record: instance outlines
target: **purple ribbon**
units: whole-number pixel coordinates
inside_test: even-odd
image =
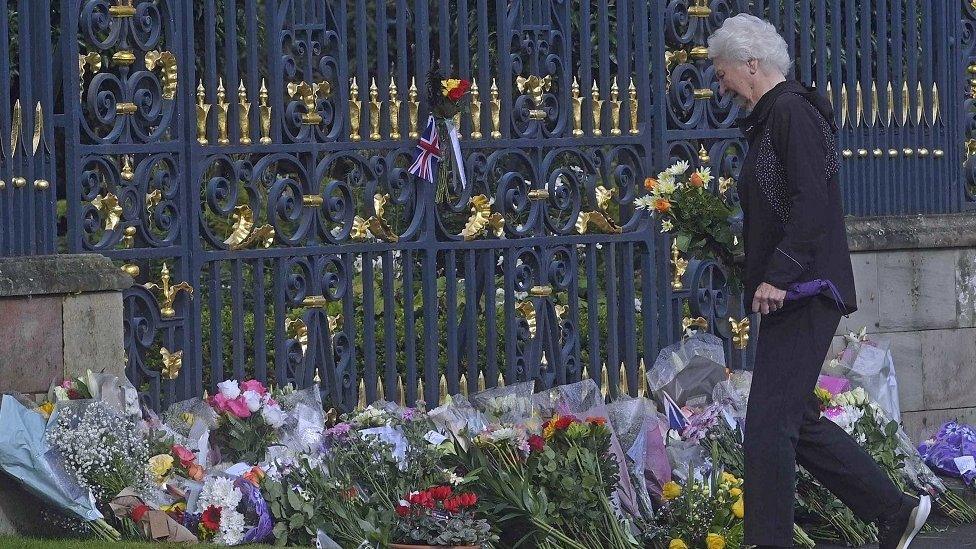
[[[793,301],[823,294],[825,292],[829,292],[828,297],[832,298],[837,306],[842,312],[845,308],[843,299],[837,287],[829,280],[819,279],[791,284],[787,290],[785,300],[789,301]]]

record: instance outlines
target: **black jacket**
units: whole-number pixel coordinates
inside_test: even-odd
[[[762,96],[753,111],[738,124],[748,139],[749,149],[741,169],[738,190],[744,214],[743,230],[745,251],[744,294],[746,308],[750,309],[755,290],[763,281],[784,290],[792,283],[820,279],[830,280],[838,289],[844,302],[843,313],[848,314],[856,310],[856,297],[845,227],[839,177],[839,163],[832,109],[826,98],[796,81],[788,80],[779,84]]]

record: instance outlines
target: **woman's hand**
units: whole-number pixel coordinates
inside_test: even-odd
[[[782,308],[787,293],[765,282],[760,284],[755,293],[752,305],[752,312],[757,313],[768,314]]]

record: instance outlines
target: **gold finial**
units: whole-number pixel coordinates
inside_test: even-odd
[[[711,11],[707,4],[709,0],[695,0],[695,5],[689,7],[687,12],[690,17],[704,18],[708,18],[712,12]]]
[[[477,79],[472,79],[471,89],[470,91],[471,95],[470,108],[471,126],[472,130],[471,135],[472,139],[482,139],[481,126],[481,102],[480,95],[477,84]]]
[[[134,278],[138,277],[140,273],[140,269],[138,265],[134,264],[125,264],[120,268],[123,272]]]
[[[855,86],[855,117],[854,126],[857,127],[861,125],[863,112],[864,104],[862,89],[860,81],[858,81]]]
[[[937,124],[939,118],[940,110],[940,96],[938,86],[934,81],[932,91],[932,123],[933,125]]]
[[[10,156],[12,157],[16,154],[16,150],[18,146],[22,127],[22,108],[20,98],[18,98],[15,102],[12,113],[11,122],[11,152]]]
[[[218,79],[216,113],[217,111],[218,140],[218,144],[223,145],[229,144],[228,131],[228,113],[229,105],[226,101],[226,95],[224,86],[222,82],[222,78]]]
[[[419,107],[418,94],[414,78],[412,76],[410,87],[408,91],[408,113],[410,129],[408,135],[409,139],[416,139],[419,137],[418,128]]]
[[[490,93],[490,110],[492,130],[491,131],[491,137],[496,139],[501,138],[500,110],[501,106],[496,80],[493,78]]]
[[[406,406],[406,395],[402,377],[397,376],[397,387],[399,398],[399,402],[401,406]]]
[[[181,291],[187,293],[192,299],[193,288],[185,281],[173,286],[170,285],[170,278],[169,269],[164,261],[161,271],[161,275],[162,287],[151,282],[143,285],[149,291],[156,290],[161,292],[160,313],[163,318],[171,318],[176,315],[173,306],[178,295]]]
[[[269,144],[273,142],[270,136],[271,112],[271,107],[269,104],[269,95],[265,84],[265,80],[262,78],[259,94],[259,113],[261,137],[259,141],[262,144]]]
[[[639,378],[638,389],[638,397],[646,397],[648,394],[647,375],[645,362],[642,358],[640,361],[638,373]]]
[[[592,117],[593,127],[592,132],[594,136],[602,136],[601,123],[601,118],[603,101],[600,98],[600,92],[595,80],[593,83],[591,95],[592,103]]]
[[[907,81],[903,83],[902,96],[902,111],[901,121],[902,127],[906,125],[908,121],[910,104],[909,90]]]
[[[750,321],[748,317],[743,318],[737,322],[734,318],[730,317],[729,320],[733,334],[733,343],[736,348],[741,350],[747,348],[749,339],[750,327]]]
[[[351,141],[360,141],[361,137],[359,132],[360,128],[361,108],[359,97],[359,89],[355,77],[353,77],[350,84],[349,91],[350,138]]]
[[[612,125],[611,126],[611,135],[617,136],[622,134],[620,127],[621,111],[621,101],[619,101],[619,91],[615,77],[612,81],[610,96],[610,109]]]
[[[886,97],[888,106],[887,111],[887,118],[886,125],[891,126],[894,113],[894,95],[892,83],[889,81],[887,84],[887,93]]]
[[[449,393],[446,376],[442,373],[438,389],[439,399],[438,404],[444,404]]]
[[[551,75],[547,75],[543,78],[536,75],[531,75],[528,77],[518,76],[516,79],[516,85],[519,92],[528,96],[532,102],[533,108],[528,110],[528,115],[529,119],[538,121],[545,120],[547,114],[545,110],[541,108],[543,104],[543,96],[551,87],[552,80]]]
[[[921,81],[919,81],[917,85],[916,96],[916,125],[921,125],[922,120],[923,116],[924,106],[924,93]]]
[[[247,91],[242,79],[238,91],[239,108],[240,140],[240,144],[248,145],[252,143],[250,136],[250,121],[249,116],[251,104],[248,100]]]
[[[871,115],[868,121],[868,125],[872,127],[878,122],[879,111],[878,104],[878,94],[876,82],[872,81],[871,88],[871,100],[872,106],[871,111]]]
[[[688,260],[681,258],[676,240],[672,245],[671,262],[674,269],[674,273],[672,283],[672,290],[679,290],[683,289],[683,284],[682,279],[688,266]]]
[[[375,141],[381,139],[380,130],[380,112],[381,104],[378,97],[378,89],[374,78],[371,82],[369,93],[370,117],[370,124],[371,128],[370,139]]]
[[[689,317],[683,318],[682,323],[682,327],[683,331],[687,331],[694,327],[697,329],[708,330],[708,321],[704,317],[700,316],[695,318]]]
[[[572,96],[573,127],[572,134],[575,137],[579,137],[583,136],[582,123],[582,104],[583,102],[580,93],[580,87],[576,77],[574,76],[571,90]]]
[[[123,165],[120,174],[121,179],[125,181],[132,181],[134,178],[134,173],[132,165],[132,156],[127,154],[122,155],[123,161]]]
[[[843,83],[841,87],[840,97],[841,105],[841,126],[847,126],[848,118],[848,107],[849,109],[848,93],[846,83]]]
[[[358,388],[358,407],[363,410],[366,407],[367,403],[366,393],[364,380],[361,377]]]
[[[399,140],[401,136],[399,130],[399,114],[401,102],[398,98],[398,96],[395,78],[391,78],[390,85],[389,115],[390,123],[390,138],[393,140]]]
[[[382,376],[377,376],[377,398],[384,400],[389,400],[386,393],[383,382]]]
[[[608,368],[605,364],[601,371],[601,383],[600,385],[601,391],[604,397],[608,397],[611,396],[610,389],[609,385]]]
[[[701,143],[698,153],[699,160],[702,166],[706,165],[710,162],[710,158],[705,148],[703,143]]]
[[[485,390],[486,386],[486,381],[485,376],[483,371],[480,371],[479,374],[477,382],[477,389],[479,392]]]
[[[638,135],[640,132],[638,117],[639,104],[638,103],[637,90],[634,81],[631,79],[628,91],[629,92],[630,122],[630,126],[629,133],[632,135]]]

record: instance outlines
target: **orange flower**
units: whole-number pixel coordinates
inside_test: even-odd
[[[690,184],[695,187],[704,187],[704,180],[701,174],[697,171],[692,173],[690,180]]]
[[[664,213],[669,211],[671,207],[671,203],[668,199],[664,198],[656,198],[653,204],[655,210],[661,213]]]
[[[593,417],[591,416],[586,419],[587,423],[589,423],[595,425],[601,425],[599,426],[605,425],[607,421],[605,418],[601,417]]]
[[[193,463],[187,467],[187,472],[189,476],[192,480],[198,481],[202,480],[204,475],[204,471],[203,467],[196,463]]]
[[[645,189],[649,192],[653,192],[657,186],[658,182],[655,178],[651,177],[647,177],[644,182]]]
[[[265,474],[261,468],[255,465],[250,471],[246,472],[243,476],[244,479],[250,482],[256,486],[259,486],[261,481],[265,475]]]

